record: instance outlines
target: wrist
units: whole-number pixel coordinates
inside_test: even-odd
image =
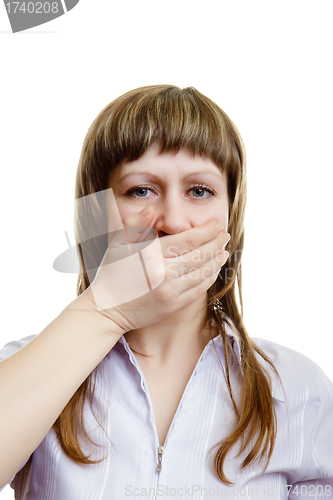
[[[87,323],[92,322],[94,325],[94,329],[99,330],[109,335],[116,336],[120,338],[125,332],[117,323],[97,309],[96,305],[91,298],[90,290],[87,289],[64,308],[61,314],[74,313],[78,314],[80,318],[83,318]]]

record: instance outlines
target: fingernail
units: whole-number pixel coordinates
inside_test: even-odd
[[[216,225],[216,228],[218,232],[221,232],[223,230],[223,226],[222,222],[218,222]]]
[[[230,239],[230,234],[229,237],[225,244],[224,243],[223,249],[225,249],[226,245],[229,243]]]
[[[152,206],[150,205],[148,206],[144,209],[144,210],[140,212],[140,216],[145,216],[149,214],[151,210]]]

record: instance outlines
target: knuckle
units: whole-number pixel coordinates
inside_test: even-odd
[[[154,299],[155,309],[157,310],[161,308],[159,307],[164,307],[164,303],[163,305],[164,298],[162,293],[161,292],[160,287],[158,287],[158,288],[154,290]]]
[[[167,281],[160,286],[156,288],[155,292],[156,296],[156,300],[161,303],[167,302],[170,298],[172,291],[171,282]]]
[[[191,250],[196,248],[197,246],[197,239],[192,231],[189,231],[185,236],[185,242],[186,244]]]
[[[206,252],[203,252],[203,253],[198,250],[196,250],[193,255],[193,260],[194,262],[198,262],[201,265],[205,262],[206,258]]]

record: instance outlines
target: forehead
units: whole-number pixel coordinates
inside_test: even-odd
[[[178,177],[185,178],[198,174],[205,174],[218,179],[225,179],[226,175],[210,158],[199,156],[194,156],[188,149],[182,149],[176,153],[171,152],[161,153],[157,144],[154,144],[137,160],[130,162],[125,162],[110,173],[110,182],[116,182],[131,178],[137,175],[152,174],[159,177],[164,178]]]

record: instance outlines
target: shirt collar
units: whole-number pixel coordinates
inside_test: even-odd
[[[261,365],[266,370],[269,375],[271,380],[272,394],[273,398],[278,400],[285,403],[285,397],[282,389],[281,384],[275,372],[269,363],[268,363],[260,356],[256,353],[257,359]],[[241,369],[241,354],[238,336],[235,332],[235,327],[231,328],[225,321],[225,329],[227,334],[231,341],[240,369]],[[219,335],[207,343],[211,346],[215,345],[215,347],[220,348],[223,352],[223,343],[221,335]],[[130,353],[129,345],[123,335],[119,340]],[[267,352],[265,352],[268,358],[273,362],[272,356]]]
[[[281,402],[285,402],[285,396],[281,386],[281,383],[277,375],[271,365],[264,360],[259,354],[255,353],[258,361],[260,364],[266,371],[269,375],[271,380],[272,395],[274,399],[278,400]],[[225,321],[225,330],[230,340],[238,362],[240,368],[241,370],[241,353],[238,335],[237,335],[235,331],[235,327],[231,328]],[[223,343],[221,335],[219,335],[209,342],[210,345],[215,344],[215,346],[221,348],[223,351]],[[266,350],[265,352],[266,356],[274,363],[274,359]]]

